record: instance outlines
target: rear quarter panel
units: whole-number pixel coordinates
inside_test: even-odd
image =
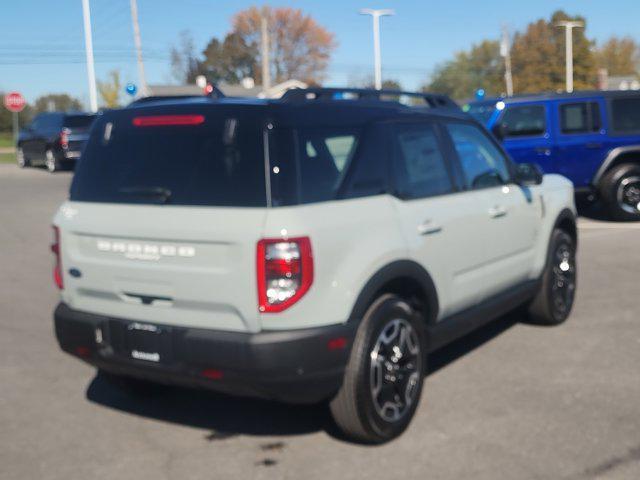
[[[268,213],[264,231],[266,238],[280,238],[304,236],[310,237],[314,262],[314,279],[311,288],[297,303],[280,313],[263,313],[260,318],[263,329],[288,329],[327,325],[345,322],[349,317],[358,295],[368,280],[382,267],[394,261],[408,257],[398,220],[389,195],[379,196],[271,209]]]

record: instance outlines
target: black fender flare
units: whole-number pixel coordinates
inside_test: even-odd
[[[640,154],[640,145],[627,145],[629,146],[618,147],[613,149],[609,151],[606,157],[603,162],[598,169],[592,181],[593,186],[597,186],[600,181],[604,175],[609,169],[612,164],[616,161],[616,159],[622,155],[629,153],[635,153]]]
[[[427,324],[431,324],[435,322],[437,318],[439,310],[439,306],[437,292],[433,281],[429,273],[419,264],[412,260],[397,260],[386,265],[378,270],[367,282],[358,295],[349,318],[349,322],[355,322],[359,323],[369,306],[388,283],[401,278],[408,278],[417,282],[420,286],[421,290],[428,302],[428,308],[426,314],[426,320]]]

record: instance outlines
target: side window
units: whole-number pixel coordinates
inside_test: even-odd
[[[640,131],[640,97],[628,97],[626,98],[616,98],[611,101],[611,109],[613,130],[620,132],[635,132]]]
[[[356,198],[383,194],[389,192],[389,154],[390,148],[389,135],[390,125],[383,123],[370,125],[365,131],[357,156],[353,160],[353,165],[345,181],[344,189],[341,193],[340,198]]]
[[[597,102],[582,102],[578,103],[564,104],[560,106],[560,117],[561,133],[568,134],[595,132],[599,131],[601,127],[599,106]]]
[[[428,123],[421,124],[398,124],[393,126],[394,147],[393,164],[393,170],[399,192],[404,198],[420,198],[450,193],[453,189],[451,180],[434,126]]]
[[[30,128],[35,131],[43,127],[42,126],[43,119],[42,115],[38,115],[36,116],[35,116],[30,125]]]
[[[533,136],[540,136],[544,134],[546,130],[545,106],[541,105],[510,105],[506,110],[502,117],[501,122],[505,129],[506,137]]]
[[[468,187],[475,189],[499,186],[507,183],[511,180],[506,158],[485,133],[475,125],[458,123],[448,123],[447,128],[461,163]]]
[[[301,183],[300,196],[302,203],[307,203],[331,200],[335,198],[351,160],[356,150],[360,133],[357,129],[309,129],[299,131],[299,166]]]

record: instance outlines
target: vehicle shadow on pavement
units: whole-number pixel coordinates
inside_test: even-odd
[[[264,436],[299,435],[322,431],[339,440],[345,440],[332,421],[326,405],[293,406],[265,400],[229,396],[203,390],[156,385],[143,395],[134,395],[114,385],[100,375],[96,375],[87,388],[86,395],[88,401],[131,414],[192,427],[208,431],[204,438],[208,441],[220,441],[237,435]],[[515,313],[501,318],[429,355],[427,376],[451,364],[477,348],[495,338],[523,319]],[[423,394],[428,395],[428,382]]]
[[[576,202],[577,211],[579,216],[592,220],[601,221],[612,221],[608,212],[603,205],[599,202]]]

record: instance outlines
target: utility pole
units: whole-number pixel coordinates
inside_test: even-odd
[[[271,87],[270,68],[270,40],[268,26],[269,28],[267,16],[268,12],[266,8],[264,8],[261,17],[261,40],[262,86],[264,94]]]
[[[507,97],[511,97],[513,94],[513,84],[511,62],[510,46],[510,42],[509,33],[507,25],[504,25],[502,31],[502,38],[500,48],[500,54],[504,57],[505,61],[505,80]]]
[[[374,57],[374,83],[375,89],[380,90],[382,87],[382,74],[381,61],[380,38],[380,17],[385,16],[390,16],[395,14],[394,10],[388,9],[361,9],[359,13],[363,15],[372,15],[373,29]]]
[[[556,23],[556,27],[560,27],[565,28],[566,56],[566,91],[569,93],[573,92],[573,37],[572,33],[574,28],[580,28],[584,27],[584,23],[579,21],[561,21]]]
[[[98,108],[97,103],[97,92],[95,72],[93,50],[91,24],[89,0],[82,0],[83,15],[84,27],[87,68],[89,88],[90,108],[92,112],[97,112]]]
[[[137,0],[130,0],[130,5],[133,28],[134,39],[139,73],[140,89],[142,96],[148,96],[148,90],[145,75],[142,53],[141,38],[138,19],[138,15]]]

